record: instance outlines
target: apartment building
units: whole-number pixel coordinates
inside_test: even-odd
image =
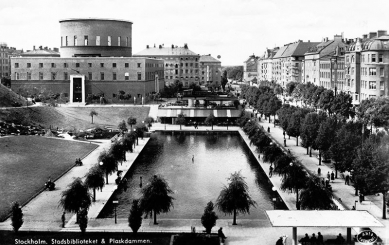
[[[221,85],[221,62],[213,57],[209,54],[210,55],[203,55],[201,56],[199,61],[200,67],[200,75],[201,77],[200,81],[200,85],[211,85],[209,84]]]

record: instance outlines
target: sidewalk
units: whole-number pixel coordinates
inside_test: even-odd
[[[356,203],[356,210],[366,210],[386,226],[383,228],[374,228],[374,230],[382,239],[386,244],[389,243],[389,221],[382,219],[382,195],[378,196],[366,196],[364,202],[359,203],[359,198],[353,194],[355,194],[355,189],[350,185],[345,185],[340,173],[338,171],[338,178],[331,182],[333,193],[336,198],[342,205],[347,211],[347,209],[351,210]],[[319,166],[319,159],[316,158],[318,151],[312,150],[312,157],[306,154],[306,149],[300,146],[296,146],[296,139],[291,136],[290,141],[286,135],[286,143],[287,147],[292,153],[302,164],[308,171],[316,175],[318,168],[321,167],[321,178],[326,177],[327,172],[331,172],[336,170],[329,164],[327,166],[324,162]],[[283,130],[279,126],[274,127],[273,123],[268,123],[268,120],[263,119],[258,123],[266,129],[270,126],[270,134],[279,144],[283,146]],[[300,138],[299,143],[300,145]]]

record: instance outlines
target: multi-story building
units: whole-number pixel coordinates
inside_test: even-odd
[[[244,67],[243,76],[243,80],[247,82],[251,82],[253,80],[258,80],[258,61],[259,57],[258,57],[253,54],[245,61],[244,62],[243,69]]]
[[[279,49],[277,46],[276,48],[272,49],[266,49],[263,56],[259,59],[258,66],[258,76],[260,81],[272,81],[273,79],[273,69],[272,71],[273,63],[273,58]]]
[[[363,38],[359,38],[353,43],[349,47],[345,55],[345,69],[346,89],[353,97],[354,104],[358,104],[361,100],[383,96],[389,96],[389,36],[386,31],[381,30],[377,32],[371,32],[367,35],[363,35]]]
[[[171,47],[165,47],[162,45],[151,47],[148,44],[145,49],[135,54],[134,53],[134,57],[145,57],[150,58],[159,59],[163,60],[165,69],[164,77],[165,81],[165,85],[169,85],[173,83],[177,80],[181,81],[184,87],[189,87],[190,83],[200,84],[200,72],[199,65],[200,55],[190,50],[189,49],[187,44],[185,44],[184,47],[180,47],[172,45]]]
[[[103,95],[106,100],[114,102],[118,100],[118,94],[123,91],[137,102],[147,101],[153,93],[157,93],[164,88],[164,62],[160,60],[139,57],[135,58],[131,57],[131,38],[132,22],[120,20],[104,19],[68,19],[60,21],[61,33],[61,57],[52,57],[57,55],[47,49],[33,50],[23,57],[11,57],[12,77],[12,89],[25,88],[31,95],[36,91],[49,91],[53,93],[60,93],[69,98],[70,103],[79,102],[86,103],[86,98],[92,95]]]
[[[11,57],[20,55],[23,51],[21,50],[17,50],[16,48],[12,47],[8,47],[6,43],[0,43],[0,79],[4,77],[10,77],[11,71],[10,59]]]
[[[335,35],[333,40],[328,40],[328,38],[324,38],[321,43],[314,47],[312,47],[305,53],[304,64],[304,71],[303,82],[310,82],[318,86],[322,86],[328,89],[335,89],[335,83],[341,85],[341,80],[342,82],[344,77],[343,68],[344,62],[342,62],[344,53],[347,47],[347,43],[344,40],[341,35]]]
[[[200,65],[200,74],[201,78],[200,81],[200,85],[208,85],[213,83],[216,85],[221,85],[221,62],[218,60],[214,58],[209,54],[210,55],[203,55],[201,56],[199,61]]]

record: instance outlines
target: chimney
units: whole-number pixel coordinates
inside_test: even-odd
[[[59,52],[59,49],[57,48],[53,48],[53,51],[58,52]]]
[[[369,39],[376,37],[377,33],[375,32],[370,32],[369,35]]]
[[[39,46],[39,49],[42,50],[42,46]]]
[[[162,49],[162,45],[159,45],[159,49]]]
[[[33,47],[33,50],[35,50],[35,44]]]
[[[149,49],[149,45],[146,45],[146,48]]]
[[[44,46],[44,50],[48,50],[48,49],[47,45],[45,48]]]
[[[367,34],[363,34],[362,40],[363,39],[367,39],[368,35]]]
[[[378,30],[377,32],[377,36],[380,37],[386,35],[387,35],[387,31],[385,30]]]
[[[174,49],[174,45],[172,43],[171,48]]]

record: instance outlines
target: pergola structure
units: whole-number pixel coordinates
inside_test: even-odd
[[[345,211],[335,210],[337,211],[329,210],[269,210],[265,211],[273,227],[293,227],[292,245],[297,245],[297,227],[324,227],[328,228],[343,227],[347,227],[347,244],[351,244],[351,227],[381,227],[385,226],[367,211],[359,211],[349,210]]]

